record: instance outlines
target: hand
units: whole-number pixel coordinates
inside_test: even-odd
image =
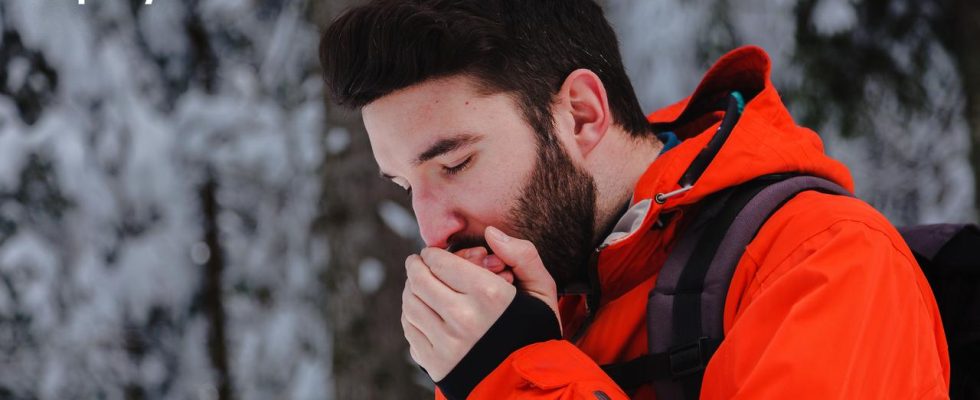
[[[412,358],[427,371],[434,381],[439,382],[451,371],[497,320],[513,299],[518,289],[542,301],[559,317],[557,310],[557,291],[555,283],[543,265],[536,249],[531,242],[511,237],[489,226],[485,232],[488,245],[496,254],[487,256],[484,248],[463,249],[453,254],[437,248],[426,248],[418,255],[412,255],[406,261],[407,279],[403,297],[402,325],[409,343]]]
[[[426,248],[418,255],[410,255],[406,261],[407,279],[403,296],[402,326],[409,344],[412,358],[427,371],[432,379],[437,382],[447,375],[501,315],[516,295],[516,288],[490,270],[444,250],[436,248]]]
[[[540,299],[553,310],[561,326],[557,303],[557,287],[554,280],[543,264],[534,244],[530,241],[512,237],[496,228],[490,226],[485,229],[485,239],[495,255],[501,259],[505,264],[510,266],[518,290]]]

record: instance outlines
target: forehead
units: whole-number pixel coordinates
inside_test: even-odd
[[[472,77],[458,75],[451,77],[429,80],[389,94],[365,106],[361,111],[375,157],[380,164],[387,163],[404,162],[407,154],[420,152],[440,139],[465,134],[497,137],[520,133],[527,127],[511,96],[503,93],[486,94]],[[393,164],[390,168],[402,168]],[[380,165],[384,170],[390,166]]]
[[[449,77],[432,79],[393,92],[370,103],[363,108],[365,119],[377,119],[371,117],[397,117],[406,122],[423,121],[429,118],[434,114],[445,114],[449,111],[462,111],[476,101],[484,100],[488,95],[481,93],[475,80],[462,74]]]

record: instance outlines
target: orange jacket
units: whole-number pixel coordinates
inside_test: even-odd
[[[737,265],[727,297],[723,316],[725,339],[706,367],[701,394],[705,399],[757,398],[948,398],[949,364],[946,343],[936,303],[928,284],[900,235],[882,215],[858,199],[806,191],[787,203],[766,222]],[[651,123],[672,122],[699,100],[734,89],[753,94],[730,137],[691,191],[669,198],[663,206],[652,202],[639,228],[607,245],[599,254],[597,270],[600,301],[591,323],[585,326],[586,304],[582,296],[565,296],[559,301],[566,339],[531,344],[515,352],[474,388],[469,399],[614,399],[629,398],[598,366],[630,360],[647,352],[646,304],[648,295],[676,237],[678,223],[687,207],[718,191],[771,173],[800,172],[829,179],[853,192],[853,182],[845,166],[824,154],[822,143],[815,133],[794,123],[769,80],[770,62],[762,48],[744,47],[727,54],[712,67],[690,98],[649,115]],[[633,203],[676,189],[680,176],[717,128],[719,117],[711,112],[675,130],[685,141],[655,160],[636,184]],[[652,227],[663,210],[678,211],[680,216],[662,228]],[[649,384],[628,395],[639,400],[656,398]],[[568,341],[584,328],[574,343]]]

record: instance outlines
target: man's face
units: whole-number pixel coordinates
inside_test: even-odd
[[[494,226],[513,236],[527,239],[535,244],[544,263],[560,288],[572,280],[581,279],[593,244],[596,199],[595,184],[590,175],[578,168],[557,144],[538,146],[538,135],[526,121],[512,98],[506,94],[483,95],[469,77],[455,76],[421,83],[385,96],[363,107],[363,117],[374,155],[383,175],[410,191],[413,207],[426,246],[446,248],[452,251],[468,247],[485,246],[483,231],[488,226]]]

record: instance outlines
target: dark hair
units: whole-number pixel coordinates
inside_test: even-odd
[[[614,122],[634,136],[644,136],[651,132],[622,63],[615,34],[605,18],[601,8],[592,0],[376,0],[349,10],[331,24],[321,38],[319,51],[326,84],[334,100],[341,105],[358,108],[392,92],[431,79],[466,73],[475,78],[487,93],[513,93],[529,124],[538,132],[551,132],[553,123],[550,110],[554,95],[571,72],[579,68],[590,69],[601,79],[606,89]]]

